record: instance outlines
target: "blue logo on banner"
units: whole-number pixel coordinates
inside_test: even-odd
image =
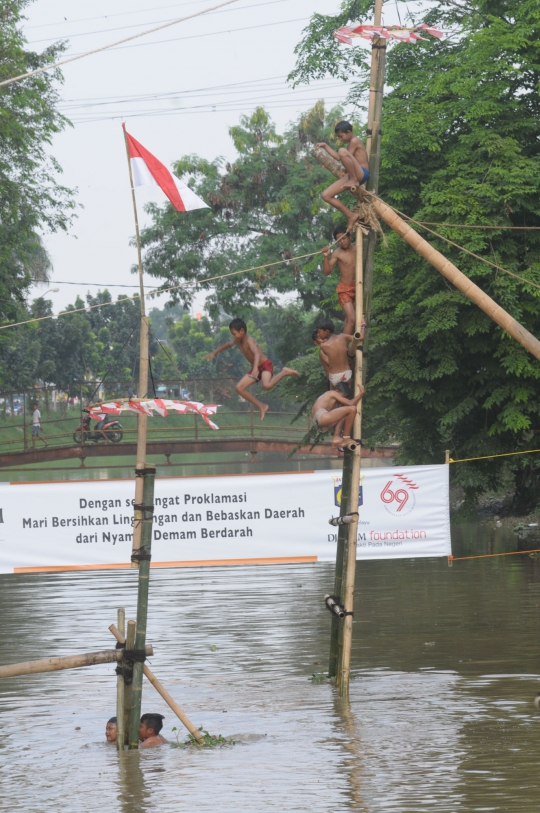
[[[335,506],[340,507],[341,505],[342,485],[334,485],[334,498]],[[359,494],[358,505],[361,506],[363,505],[363,487],[359,485]]]

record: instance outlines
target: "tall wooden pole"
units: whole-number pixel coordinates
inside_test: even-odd
[[[124,708],[123,717],[124,739],[123,745],[128,745],[129,724],[132,700],[132,684],[130,681],[129,684],[125,684],[124,691]],[[134,649],[135,643],[135,638],[136,622],[133,620],[129,620],[127,624],[126,645],[125,649],[128,650]]]
[[[370,176],[367,183],[367,190],[378,192],[382,114],[382,107],[385,78],[386,46],[386,39],[379,37],[374,37],[372,44],[372,53],[366,146],[368,154]],[[364,273],[364,316],[366,323],[364,335],[364,354],[363,375],[364,383],[367,373],[367,361],[373,280],[375,248],[377,237],[376,233],[371,231],[367,239]],[[381,25],[382,0],[375,0],[374,25]]]
[[[369,159],[370,176],[367,187],[376,191],[378,186],[380,151],[380,128],[384,82],[386,40],[377,36],[373,41],[369,93],[366,147]],[[367,324],[364,334],[364,351],[367,351],[367,337],[369,325],[373,276],[374,254],[376,235],[371,231],[366,242],[365,251],[363,297],[363,312]],[[332,615],[330,644],[329,677],[338,677],[338,664],[342,659],[343,622],[337,617]],[[346,541],[348,537],[350,526],[339,526],[336,556],[334,595],[341,597],[345,569]],[[341,516],[350,512],[350,487],[353,465],[354,453],[347,451],[343,461]],[[375,0],[374,17],[374,25],[381,25],[382,0]],[[366,379],[366,366],[364,362],[362,369],[362,380]],[[362,239],[356,246],[357,250],[364,244]],[[360,329],[361,321],[357,320],[356,330]],[[330,158],[325,151],[324,156]]]
[[[142,257],[135,191],[126,131],[123,124],[134,215],[139,276],[141,322],[139,368],[138,398],[145,398],[147,394],[149,363],[148,317],[146,316],[144,290]],[[137,413],[137,437],[136,470],[143,471],[146,463],[147,414]],[[142,513],[137,507],[143,503],[143,478],[136,475],[133,544],[133,552],[141,547]],[[138,563],[134,561],[131,566],[137,567]]]
[[[349,693],[350,661],[351,657],[355,583],[358,521],[346,526],[348,530],[344,575],[343,605],[346,613],[343,624],[341,659],[338,667],[337,684],[343,697],[347,697]],[[360,331],[363,320],[363,237],[361,226],[356,227],[356,331]],[[352,454],[352,469],[350,485],[349,513],[358,513],[361,461],[361,445],[358,444]],[[362,345],[358,345],[355,354],[354,395],[358,395],[362,386],[363,351]],[[358,404],[353,430],[354,439],[361,439],[362,399]]]
[[[147,466],[138,472],[139,478],[143,480],[143,503],[139,506],[142,514],[141,545],[136,552],[139,562],[138,594],[137,601],[137,617],[135,639],[135,649],[140,651],[144,649],[146,640],[151,549],[154,497],[155,466]],[[136,661],[133,666],[133,673],[131,707],[129,727],[129,740],[128,744],[130,749],[138,748],[139,738],[139,728],[141,711],[143,673],[143,662]]]

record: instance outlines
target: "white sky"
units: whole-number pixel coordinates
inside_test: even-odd
[[[260,103],[270,111],[279,130],[322,97],[329,106],[343,100],[347,86],[331,79],[291,91],[284,79],[295,63],[294,49],[312,13],[336,13],[340,0],[240,0],[234,5],[105,52],[64,66],[65,83],[62,89],[62,110],[75,124],[55,139],[52,150],[64,171],[61,183],[78,188],[77,201],[82,207],[69,234],[49,235],[44,239],[54,265],[51,287],[59,287],[61,292],[49,294],[55,312],[74,300],[76,295],[100,290],[85,283],[100,283],[114,294],[130,293],[130,288],[113,288],[112,284],[137,285],[129,270],[136,261],[136,251],[128,243],[134,232],[132,207],[121,121],[125,118],[129,132],[168,166],[184,154],[196,153],[210,160],[219,155],[234,159],[234,151],[228,132],[243,113],[250,114]],[[214,5],[217,0],[131,0],[96,0],[91,4],[77,0],[39,0],[27,8],[26,35],[30,45],[38,51],[59,38],[70,39],[68,55],[83,52],[168,20]],[[146,200],[162,201],[149,187],[137,190],[141,205]],[[129,99],[144,95],[174,94],[166,99]],[[397,22],[393,2],[385,23]],[[202,309],[205,293],[195,299],[194,311]],[[151,288],[160,282],[149,277],[146,281]],[[143,226],[146,218],[140,205],[139,214]],[[164,304],[166,297],[148,304]],[[31,294],[42,295],[43,286]],[[64,280],[78,285],[58,284]]]

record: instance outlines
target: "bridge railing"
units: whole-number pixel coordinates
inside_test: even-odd
[[[187,440],[215,440],[221,437],[296,441],[301,439],[311,426],[311,420],[304,418],[292,424],[296,413],[267,411],[264,422],[260,421],[258,412],[244,409],[234,410],[222,409],[212,419],[219,427],[218,431],[212,429],[196,414],[181,415],[171,414],[166,418],[158,416],[148,419],[148,441]],[[104,437],[96,434],[94,428],[96,421],[92,421],[90,433],[82,437],[80,432],[81,416],[77,407],[70,407],[64,418],[42,419],[42,430],[39,437],[32,437],[32,423],[15,418],[0,422],[0,455],[42,447],[46,443],[53,447],[62,447],[72,445],[106,444]],[[137,414],[123,413],[118,419],[121,425],[122,439],[121,444],[137,441]]]

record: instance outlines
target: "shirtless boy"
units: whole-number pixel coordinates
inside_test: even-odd
[[[278,384],[281,379],[287,376],[300,376],[298,371],[285,367],[277,375],[273,376],[273,364],[268,360],[255,340],[247,335],[247,328],[245,323],[241,318],[236,318],[231,321],[229,328],[233,337],[233,341],[224,344],[205,356],[205,358],[212,359],[219,353],[235,346],[239,349],[251,364],[251,371],[242,378],[235,386],[236,392],[259,409],[261,422],[264,418],[269,406],[259,401],[247,391],[247,388],[256,382],[260,380],[263,390],[270,390]]]
[[[358,215],[350,211],[336,196],[347,189],[353,190],[366,183],[369,177],[369,163],[366,149],[362,141],[352,133],[352,125],[346,121],[340,121],[335,127],[335,133],[340,140],[347,144],[347,148],[342,147],[337,152],[324,142],[318,143],[317,147],[325,149],[332,157],[341,162],[345,169],[347,175],[331,184],[322,194],[323,200],[342,212],[347,218],[349,232],[358,219]]]
[[[320,348],[320,353],[324,355],[324,364],[332,389],[337,389],[348,398],[350,394],[348,382],[352,379],[351,359],[348,355],[348,345],[353,338],[352,334],[343,333],[334,335],[334,325],[331,319],[325,318],[318,325],[318,336],[321,341]]]
[[[361,386],[359,394],[352,399],[348,399],[340,392],[336,390],[329,391],[320,396],[315,402],[312,409],[311,416],[317,429],[321,432],[334,427],[333,446],[340,446],[349,442],[351,431],[357,411],[356,406],[364,394],[364,388]]]
[[[355,306],[356,288],[355,281],[356,247],[352,245],[350,237],[343,226],[337,226],[333,232],[334,240],[338,240],[338,247],[330,256],[331,248],[327,247],[321,250],[324,257],[323,272],[326,277],[330,275],[337,263],[340,273],[340,281],[336,288],[339,303],[343,309],[345,317],[344,324],[344,333],[352,334],[354,330],[356,317]]]
[[[145,713],[141,717],[139,732],[140,747],[150,747],[163,744],[168,744],[168,741],[159,733],[163,726],[163,714]]]

